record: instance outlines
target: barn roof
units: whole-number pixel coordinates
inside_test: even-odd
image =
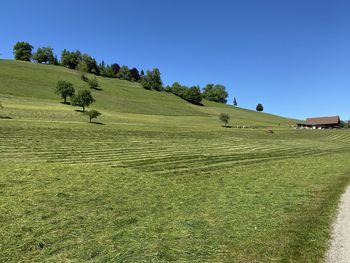
[[[340,119],[339,116],[332,116],[330,117],[325,117],[311,118],[307,118],[306,120],[306,124],[309,125],[319,125],[334,124],[338,124],[340,123]]]

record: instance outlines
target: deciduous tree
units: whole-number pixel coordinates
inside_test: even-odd
[[[82,107],[84,112],[85,112],[85,107],[87,107],[93,103],[95,102],[95,100],[92,96],[90,91],[88,90],[81,90],[83,91],[79,91],[77,95],[75,96],[73,100],[73,104],[76,106],[78,106]]]
[[[32,56],[32,52],[33,46],[31,45],[27,42],[17,42],[14,46],[13,50],[13,54],[14,54],[16,60],[29,61],[31,61]]]
[[[91,124],[92,120],[93,119],[94,119],[103,114],[101,114],[101,113],[96,110],[89,110],[91,111],[87,111],[83,114],[85,114],[89,116],[89,121]]]
[[[82,59],[82,55],[80,51],[78,50],[77,50],[74,52],[67,51],[65,48],[62,52],[61,57],[61,63],[62,65],[71,69],[76,69],[79,63]]]
[[[130,71],[128,67],[124,65],[124,66],[121,67],[117,75],[117,77],[123,80],[129,80],[129,82],[132,78],[131,77]]]
[[[156,68],[152,70],[148,70],[146,75],[142,78],[141,82],[142,86],[146,89],[153,89],[159,91],[160,91],[163,89],[161,77],[161,73],[160,73],[159,69]]]
[[[226,90],[225,86],[217,84],[207,84],[203,91],[202,96],[203,94],[203,98],[205,98],[208,100],[222,103],[226,103],[227,101],[228,94]]]
[[[197,104],[197,105],[201,103],[202,97],[200,90],[201,89],[197,86],[193,86],[193,87],[188,88],[185,93],[184,99],[189,102],[193,104]]]
[[[230,118],[229,114],[225,113],[221,113],[219,117],[219,119],[223,122],[225,127],[226,127],[230,119]]]
[[[43,48],[38,48],[36,52],[33,56],[33,59],[38,63],[46,63],[54,65],[57,64],[57,59],[56,59],[52,48],[48,47],[41,47]]]
[[[75,93],[75,90],[72,83],[65,81],[58,81],[57,85],[56,86],[55,93],[59,95],[64,99],[64,103],[67,103],[67,97],[73,97]]]

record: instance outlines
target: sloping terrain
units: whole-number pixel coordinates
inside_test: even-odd
[[[58,67],[10,61],[0,61],[0,101],[3,105],[0,115],[12,118],[0,120],[0,262],[322,262],[328,243],[331,223],[341,194],[350,180],[350,133],[346,131],[304,131],[287,128],[296,121],[267,114],[255,112],[206,101],[203,106],[194,106],[170,94],[144,90],[138,84],[119,80],[99,78],[103,91],[92,91],[98,102],[90,107],[103,112],[95,124],[88,123],[87,117],[71,106],[62,104],[52,91],[59,79],[72,81],[77,88],[86,88],[77,72]],[[223,128],[217,116],[222,112],[228,112],[232,118],[231,125],[257,126],[254,128]],[[266,131],[270,126],[275,131],[271,134]]]

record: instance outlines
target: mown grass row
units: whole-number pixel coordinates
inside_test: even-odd
[[[68,131],[46,129],[36,130],[18,130],[12,134],[0,134],[0,157],[9,161],[19,159],[30,161],[45,161],[49,163],[60,163],[64,165],[95,164],[108,165],[114,167],[132,168],[140,171],[161,174],[175,174],[217,170],[239,164],[245,164],[261,160],[276,160],[286,158],[295,158],[305,156],[324,154],[330,151],[338,152],[343,151],[344,147],[333,142],[340,138],[350,137],[347,133],[341,134],[325,134],[323,143],[303,138],[291,142],[272,137],[268,139],[247,139],[240,137],[232,137],[225,136],[219,139],[215,136],[199,138],[174,139],[168,135],[158,134],[158,140],[152,134],[144,133],[114,134],[110,132],[96,140],[96,133],[89,131]],[[82,137],[78,140],[72,138],[69,134],[80,133]]]

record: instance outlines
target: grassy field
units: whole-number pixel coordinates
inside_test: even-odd
[[[0,101],[3,105],[0,115],[13,118],[0,120],[0,262],[322,262],[329,238],[330,227],[341,193],[350,181],[350,131],[304,131],[288,129],[294,120],[208,102],[203,106],[193,106],[170,94],[144,90],[136,83],[99,78],[103,90],[93,92],[98,102],[92,107],[104,113],[99,120],[102,124],[89,124],[87,117],[76,111],[74,107],[61,104],[52,91],[58,79],[67,79],[75,83],[78,88],[85,88],[77,73],[63,68],[0,60]],[[217,116],[222,112],[228,112],[233,119],[231,125],[257,126],[253,129],[222,128]],[[275,130],[273,134],[265,132],[271,128]]]

